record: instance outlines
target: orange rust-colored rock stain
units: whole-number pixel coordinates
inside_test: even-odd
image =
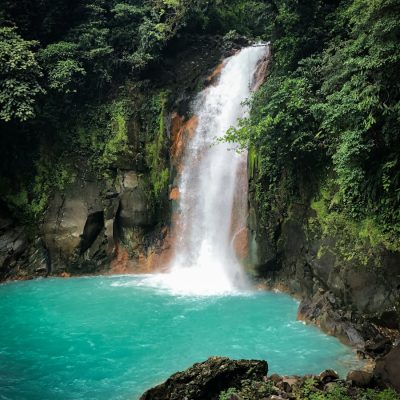
[[[239,260],[242,261],[246,259],[248,255],[248,236],[249,232],[247,227],[244,227],[234,236],[233,241],[233,246],[236,255]]]
[[[116,255],[114,259],[111,264],[111,269],[110,274],[127,274],[137,272],[135,267],[135,263],[130,259],[128,251],[120,245],[116,245],[115,253]]]
[[[207,82],[212,83],[213,83],[220,74],[224,65],[224,63],[220,63],[207,78]]]
[[[174,247],[173,245],[174,239],[169,228],[165,227],[164,230],[164,239],[160,243],[149,250],[147,254],[141,254],[139,257],[139,264],[140,270],[148,273],[153,272],[166,272],[167,270],[173,255]]]
[[[257,91],[261,85],[262,85],[265,80],[268,73],[269,64],[270,60],[270,57],[269,50],[262,59],[258,62],[253,80],[252,85],[252,90]]]
[[[180,192],[179,194],[179,189],[176,187],[175,187],[170,191],[169,198],[170,200],[177,201],[179,198]]]
[[[241,154],[241,163],[238,172],[236,182],[236,188],[234,200],[233,202],[232,213],[231,231],[232,243],[235,253],[239,261],[244,261],[248,255],[248,240],[249,232],[247,226],[247,195],[248,191],[247,170],[247,158],[246,154]]]
[[[171,151],[172,161],[178,172],[181,170],[181,164],[182,158],[186,144],[190,138],[192,138],[195,130],[198,124],[198,119],[195,115],[185,122],[183,118],[176,113],[172,113],[171,130],[171,141],[172,139]]]

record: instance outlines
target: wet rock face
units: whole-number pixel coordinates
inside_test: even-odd
[[[102,189],[97,181],[84,181],[78,178],[77,181],[66,188],[65,193],[57,193],[50,203],[50,206],[46,214],[42,228],[43,245],[48,249],[51,263],[51,272],[56,273],[66,270],[78,272],[82,268],[84,272],[101,268],[109,261],[106,253],[102,248],[106,239],[104,233],[104,206],[102,202]],[[84,262],[84,258],[88,259],[91,254],[90,263]]]
[[[249,258],[250,264],[254,266],[255,271],[258,276],[264,277],[272,271],[279,269],[277,245],[276,237],[279,237],[281,229],[280,220],[278,215],[271,215],[271,221],[272,231],[264,232],[259,228],[259,213],[257,203],[252,197],[252,193],[250,193],[249,200],[248,229],[249,227]]]
[[[220,392],[239,385],[241,381],[246,379],[261,380],[267,375],[268,366],[266,361],[248,360],[231,360],[227,358],[219,357],[211,357],[207,361],[195,364],[186,371],[176,373],[163,383],[149,390],[141,396],[140,400],[180,400],[184,399],[197,400],[218,400]]]
[[[385,356],[377,361],[374,373],[378,378],[381,383],[385,386],[393,387],[395,389],[400,393],[400,344],[394,348]]]
[[[11,263],[13,258],[17,258],[23,251],[26,244],[26,238],[21,228],[15,228],[13,225],[13,221],[4,213],[0,217],[0,265],[2,265],[4,269]]]
[[[125,240],[136,249],[138,254],[143,251],[145,229],[152,229],[154,222],[154,217],[140,179],[134,170],[118,171],[111,185],[106,186],[106,182],[89,176],[78,176],[73,184],[68,185],[62,193],[57,193],[51,201],[42,226],[42,235],[45,248],[48,249],[52,275],[64,272],[81,274],[99,272],[103,272],[109,270],[116,253],[118,243]],[[129,232],[129,237],[124,236]]]
[[[366,371],[358,370],[348,372],[346,380],[350,381],[355,385],[359,387],[369,387],[374,378],[372,373]]]
[[[29,239],[22,226],[17,226],[12,219],[11,214],[4,205],[0,205],[0,281],[12,278],[23,279],[29,277],[35,277],[46,276],[48,273],[48,256],[46,251],[43,247],[40,238],[33,241]]]
[[[368,336],[378,337],[379,332],[371,326],[372,332],[364,332],[363,326],[352,322],[350,315],[345,315],[335,307],[335,298],[332,293],[326,292],[324,293],[318,292],[310,298],[306,298],[301,301],[298,312],[298,319],[301,320],[314,323],[320,327],[324,332],[337,337],[344,343],[354,346],[360,349],[364,349],[365,343],[364,337],[370,337]]]
[[[175,91],[177,96],[177,107],[176,111],[181,115],[186,115],[190,108],[187,96],[190,96],[199,91],[198,85],[204,83],[203,81],[209,74],[221,61],[221,60],[246,44],[231,44],[225,49],[221,49],[221,38],[212,36],[202,36],[186,34],[181,36],[179,40],[171,41],[165,51],[162,64],[156,64],[147,70],[144,77],[153,80],[158,87],[168,87]]]
[[[299,312],[299,318],[319,325],[325,332],[337,336],[344,342],[361,348],[369,340],[379,343],[383,338],[380,330],[391,329],[399,330],[399,315],[398,306],[400,299],[400,254],[382,253],[380,265],[362,265],[351,259],[347,260],[339,256],[336,245],[339,238],[332,235],[320,236],[310,229],[308,224],[313,211],[303,205],[292,206],[290,214],[281,224],[280,229],[274,237],[268,236],[265,247],[272,248],[275,243],[276,252],[271,262],[273,266],[259,270],[261,276],[268,279],[272,286],[279,285],[303,299]]]
[[[135,188],[123,192],[120,197],[120,206],[117,218],[118,220],[118,225],[122,228],[131,228],[139,226],[143,227],[150,226],[155,223],[148,208],[148,200],[143,190],[139,188]]]

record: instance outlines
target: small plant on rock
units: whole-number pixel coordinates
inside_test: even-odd
[[[318,383],[315,379],[311,378],[310,379],[306,379],[303,386],[297,395],[297,399],[302,400],[350,400],[350,396],[347,394],[347,389],[340,384],[336,383],[331,384],[327,387],[325,387],[325,390],[318,389],[317,384]]]
[[[235,388],[230,388],[225,391],[221,392],[219,396],[219,400],[241,400],[241,398],[239,397]]]
[[[392,389],[386,389],[382,391],[376,391],[372,389],[368,389],[361,395],[361,400],[400,400],[400,395]]]

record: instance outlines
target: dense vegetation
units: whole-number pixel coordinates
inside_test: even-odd
[[[250,146],[250,160],[255,174],[253,184],[266,228],[272,212],[287,216],[290,204],[296,201],[307,204],[311,201],[322,228],[369,246],[382,245],[392,250],[400,250],[400,129],[400,90],[397,77],[400,66],[400,3],[395,0],[366,1],[362,0],[344,1],[331,0],[306,2],[288,1],[277,2],[277,14],[272,30],[273,63],[267,82],[253,99],[251,117],[243,122],[241,129],[228,133],[228,140],[238,140],[245,146]]]
[[[0,18],[3,22],[0,31],[1,84],[0,89],[0,123],[2,148],[7,150],[2,158],[0,187],[4,202],[21,218],[32,222],[41,217],[52,191],[60,189],[74,178],[74,163],[77,156],[89,159],[91,167],[100,175],[108,177],[120,159],[131,157],[136,149],[129,143],[127,124],[132,115],[140,113],[141,109],[147,109],[147,114],[142,118],[144,135],[151,141],[156,134],[161,107],[160,94],[140,80],[140,73],[147,65],[158,57],[164,45],[185,23],[195,9],[191,3],[172,0],[143,2],[137,1],[42,1],[33,1],[6,1],[0,11]]]
[[[103,178],[111,177],[118,167],[132,167],[132,163],[124,162],[138,155],[144,159],[144,168],[150,169],[151,189],[156,201],[168,181],[168,167],[161,154],[166,151],[164,118],[165,108],[169,95],[167,88],[155,88],[145,71],[150,67],[163,62],[167,45],[193,35],[224,34],[235,25],[242,34],[251,35],[253,31],[262,32],[265,18],[271,6],[258,1],[235,1],[233,9],[227,2],[211,2],[200,0],[124,0],[56,0],[15,1],[4,0],[0,9],[0,126],[2,155],[0,163],[0,190],[3,203],[24,221],[33,222],[42,217],[52,191],[62,189],[65,184],[74,180],[76,173],[74,166],[77,156],[90,161],[90,168]],[[128,126],[132,119],[139,120],[139,137],[133,138]],[[256,22],[252,16],[256,13]]]
[[[148,66],[162,62],[169,45],[191,35],[240,35],[272,41],[273,61],[267,81],[253,98],[251,115],[238,130],[229,132],[227,138],[249,147],[253,186],[266,230],[272,214],[287,215],[291,204],[297,200],[312,205],[323,228],[337,230],[371,244],[382,244],[392,250],[400,249],[400,136],[399,127],[400,117],[398,73],[400,69],[400,3],[395,0],[332,0],[326,1],[264,0],[185,0],[52,0],[18,1],[4,0],[0,12],[0,121],[2,154],[0,187],[3,199],[20,217],[36,220],[45,209],[51,191],[74,179],[74,171],[68,160],[71,154],[78,154],[89,160],[95,171],[106,177],[118,166],[118,159],[131,156],[136,150],[128,138],[127,122],[134,115],[139,116],[145,162],[151,171],[152,189],[157,198],[168,179],[167,165],[160,160],[160,153],[166,150],[162,135],[168,91],[156,89],[142,79]]]

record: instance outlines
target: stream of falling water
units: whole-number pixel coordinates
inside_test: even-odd
[[[250,285],[235,253],[233,243],[236,235],[244,229],[247,210],[234,211],[235,199],[245,196],[245,201],[238,201],[242,208],[247,208],[247,185],[240,184],[241,178],[246,171],[246,154],[239,154],[232,149],[233,145],[217,141],[229,128],[237,126],[238,120],[246,116],[249,108],[243,103],[250,97],[253,88],[257,85],[257,68],[268,52],[268,46],[252,46],[243,49],[233,56],[225,60],[217,83],[208,87],[198,95],[192,107],[192,113],[198,117],[198,124],[193,136],[186,146],[179,183],[179,209],[178,221],[173,232],[175,249],[168,273],[157,277],[161,285],[179,293],[194,294],[216,294],[229,293],[247,289]],[[238,212],[242,217],[242,224],[238,219]]]

